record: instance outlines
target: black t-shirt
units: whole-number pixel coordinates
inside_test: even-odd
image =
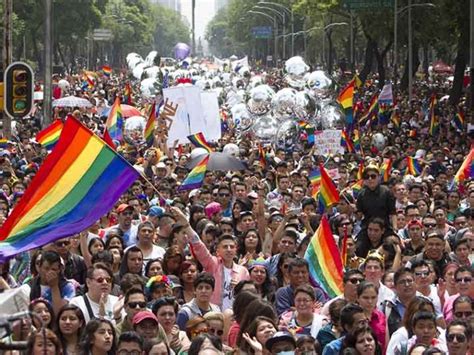
[[[362,224],[363,229],[367,229],[368,222],[371,218],[376,217],[382,218],[386,224],[386,229],[390,228],[390,215],[396,215],[395,198],[391,191],[386,186],[380,185],[373,191],[366,187],[363,187],[358,196],[356,205],[358,210],[363,213],[364,217]]]

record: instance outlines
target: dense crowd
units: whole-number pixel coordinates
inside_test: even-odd
[[[470,150],[470,135],[465,125],[461,131],[450,122],[464,104],[452,109],[445,100],[438,100],[437,114],[440,118],[439,134],[431,136],[426,111],[433,93],[440,99],[447,93],[447,85],[432,78],[416,83],[413,102],[396,89],[394,101],[402,122],[373,124],[368,130],[361,129],[361,152],[322,157],[314,155],[308,140],[297,147],[265,146],[265,163],[258,157],[259,141],[234,125],[226,102],[221,102],[224,119],[222,139],[212,144],[218,152],[229,143],[237,146],[236,156],[248,166],[246,171],[207,171],[201,188],[190,191],[176,191],[190,170],[191,146],[166,146],[166,122],[159,122],[153,147],[147,148],[140,132],[130,132],[118,151],[147,177],[136,181],[111,210],[87,230],[17,256],[1,265],[0,288],[2,292],[27,286],[30,297],[29,310],[36,316],[15,321],[5,342],[28,341],[27,354],[148,354],[152,355],[241,353],[248,354],[439,354],[464,355],[473,353],[474,184],[467,179],[462,185],[453,185],[454,176]],[[342,198],[326,212],[337,244],[348,243],[342,294],[332,299],[317,285],[311,284],[305,250],[322,220],[318,204],[313,197],[309,174],[320,163],[339,172],[335,181]],[[33,140],[39,129],[40,101],[35,115],[15,123],[14,135],[0,152],[1,178],[0,203],[3,223],[34,177],[47,152]],[[55,95],[85,97],[93,103],[93,109],[57,108],[53,114],[60,120],[70,113],[100,135],[106,119],[100,113],[111,106],[127,80],[125,76],[99,79],[94,89],[81,86],[81,76],[68,76],[69,87],[54,89]],[[364,111],[377,84],[376,76],[366,82],[358,98]],[[406,156],[416,156],[424,165],[419,177],[406,174]],[[278,70],[266,74],[266,81],[279,89],[288,85]],[[394,161],[388,179],[383,179],[380,168],[384,158]],[[146,107],[135,87],[133,100],[138,108]],[[352,188],[362,173],[363,187],[357,194]],[[383,147],[372,139],[377,134],[384,135]],[[239,85],[245,89],[249,78],[244,76]],[[22,353],[11,349],[10,354]]]

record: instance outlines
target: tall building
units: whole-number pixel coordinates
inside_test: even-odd
[[[178,12],[179,13],[181,13],[181,0],[151,0],[152,3],[157,3],[163,6],[165,6]]]
[[[229,0],[215,0],[215,6],[216,12],[220,10],[223,7],[227,6],[227,5],[229,2]]]

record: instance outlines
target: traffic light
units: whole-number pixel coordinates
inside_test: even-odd
[[[26,116],[30,113],[33,106],[33,70],[28,64],[21,62],[14,62],[7,67],[4,74],[4,110],[6,114],[12,118],[21,118]]]

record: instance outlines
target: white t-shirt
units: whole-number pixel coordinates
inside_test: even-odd
[[[435,308],[436,318],[440,318],[443,316],[442,312],[441,303],[436,286],[432,284],[431,286],[430,284],[430,294],[427,296],[418,291],[416,293],[417,296],[423,296],[429,299],[433,302],[434,308]]]
[[[153,259],[160,258],[162,259],[165,253],[165,249],[159,246],[155,245],[153,245],[152,252],[148,255],[143,255],[143,262],[144,266],[146,265],[148,261]],[[125,252],[130,248],[133,246],[129,246],[131,247],[127,247],[124,251]]]
[[[91,319],[83,296],[77,296],[71,299],[70,304],[76,305],[78,307],[82,310],[85,320],[86,324]],[[114,305],[118,300],[118,296],[108,295],[107,300],[105,307],[105,318],[113,322],[114,322],[113,309]],[[84,297],[88,297],[94,317],[99,317],[99,304],[91,300],[87,295]]]
[[[232,269],[224,267],[224,285],[222,297],[222,311],[233,308],[232,307],[233,301],[233,288],[231,284],[232,276]]]

